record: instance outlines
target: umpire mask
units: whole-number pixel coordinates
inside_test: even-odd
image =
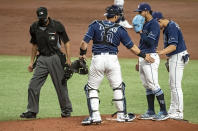
[[[49,18],[39,18],[38,24],[40,24],[38,25],[43,27],[47,25],[48,19]]]

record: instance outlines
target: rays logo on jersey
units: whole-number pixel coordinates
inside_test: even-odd
[[[175,38],[174,37],[170,37],[168,40],[168,43],[174,42],[175,40]]]
[[[150,37],[154,39],[155,39],[155,34],[152,33],[152,31],[147,35]]]

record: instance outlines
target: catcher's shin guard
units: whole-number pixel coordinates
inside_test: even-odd
[[[95,89],[91,88],[88,84],[86,85],[85,85],[84,89],[87,99],[87,103],[90,117],[100,117],[99,110],[99,102],[98,93],[99,91]],[[95,112],[95,115],[92,114]]]
[[[125,84],[126,83],[122,82],[119,87],[113,89],[114,93],[114,99],[111,101],[114,101],[117,109],[117,113],[116,111],[112,116],[113,116],[118,113],[124,113],[125,116],[127,113],[126,105],[125,90]]]

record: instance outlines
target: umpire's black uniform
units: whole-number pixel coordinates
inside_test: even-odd
[[[61,110],[62,114],[61,112],[62,117],[64,117],[68,115],[70,116],[70,112],[72,112],[72,106],[70,100],[68,96],[67,83],[63,84],[61,82],[63,78],[64,74],[63,66],[61,64],[60,57],[56,54],[60,53],[60,41],[64,42],[62,43],[66,43],[70,40],[69,39],[65,30],[64,26],[59,22],[48,17],[48,22],[47,26],[40,26],[38,21],[34,22],[31,26],[30,28],[31,40],[30,42],[37,45],[39,53],[40,54],[38,58],[32,79],[30,81],[28,91],[28,99],[27,112],[23,113],[22,113],[21,117],[24,118],[31,118],[31,116],[27,116],[33,114],[36,118],[36,115],[39,111],[39,102],[40,90],[47,78],[48,74],[50,74],[52,80],[56,90]]]

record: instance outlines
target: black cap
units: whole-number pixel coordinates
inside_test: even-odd
[[[40,18],[47,18],[48,13],[47,12],[47,8],[45,7],[39,7],[36,12],[39,19]]]

